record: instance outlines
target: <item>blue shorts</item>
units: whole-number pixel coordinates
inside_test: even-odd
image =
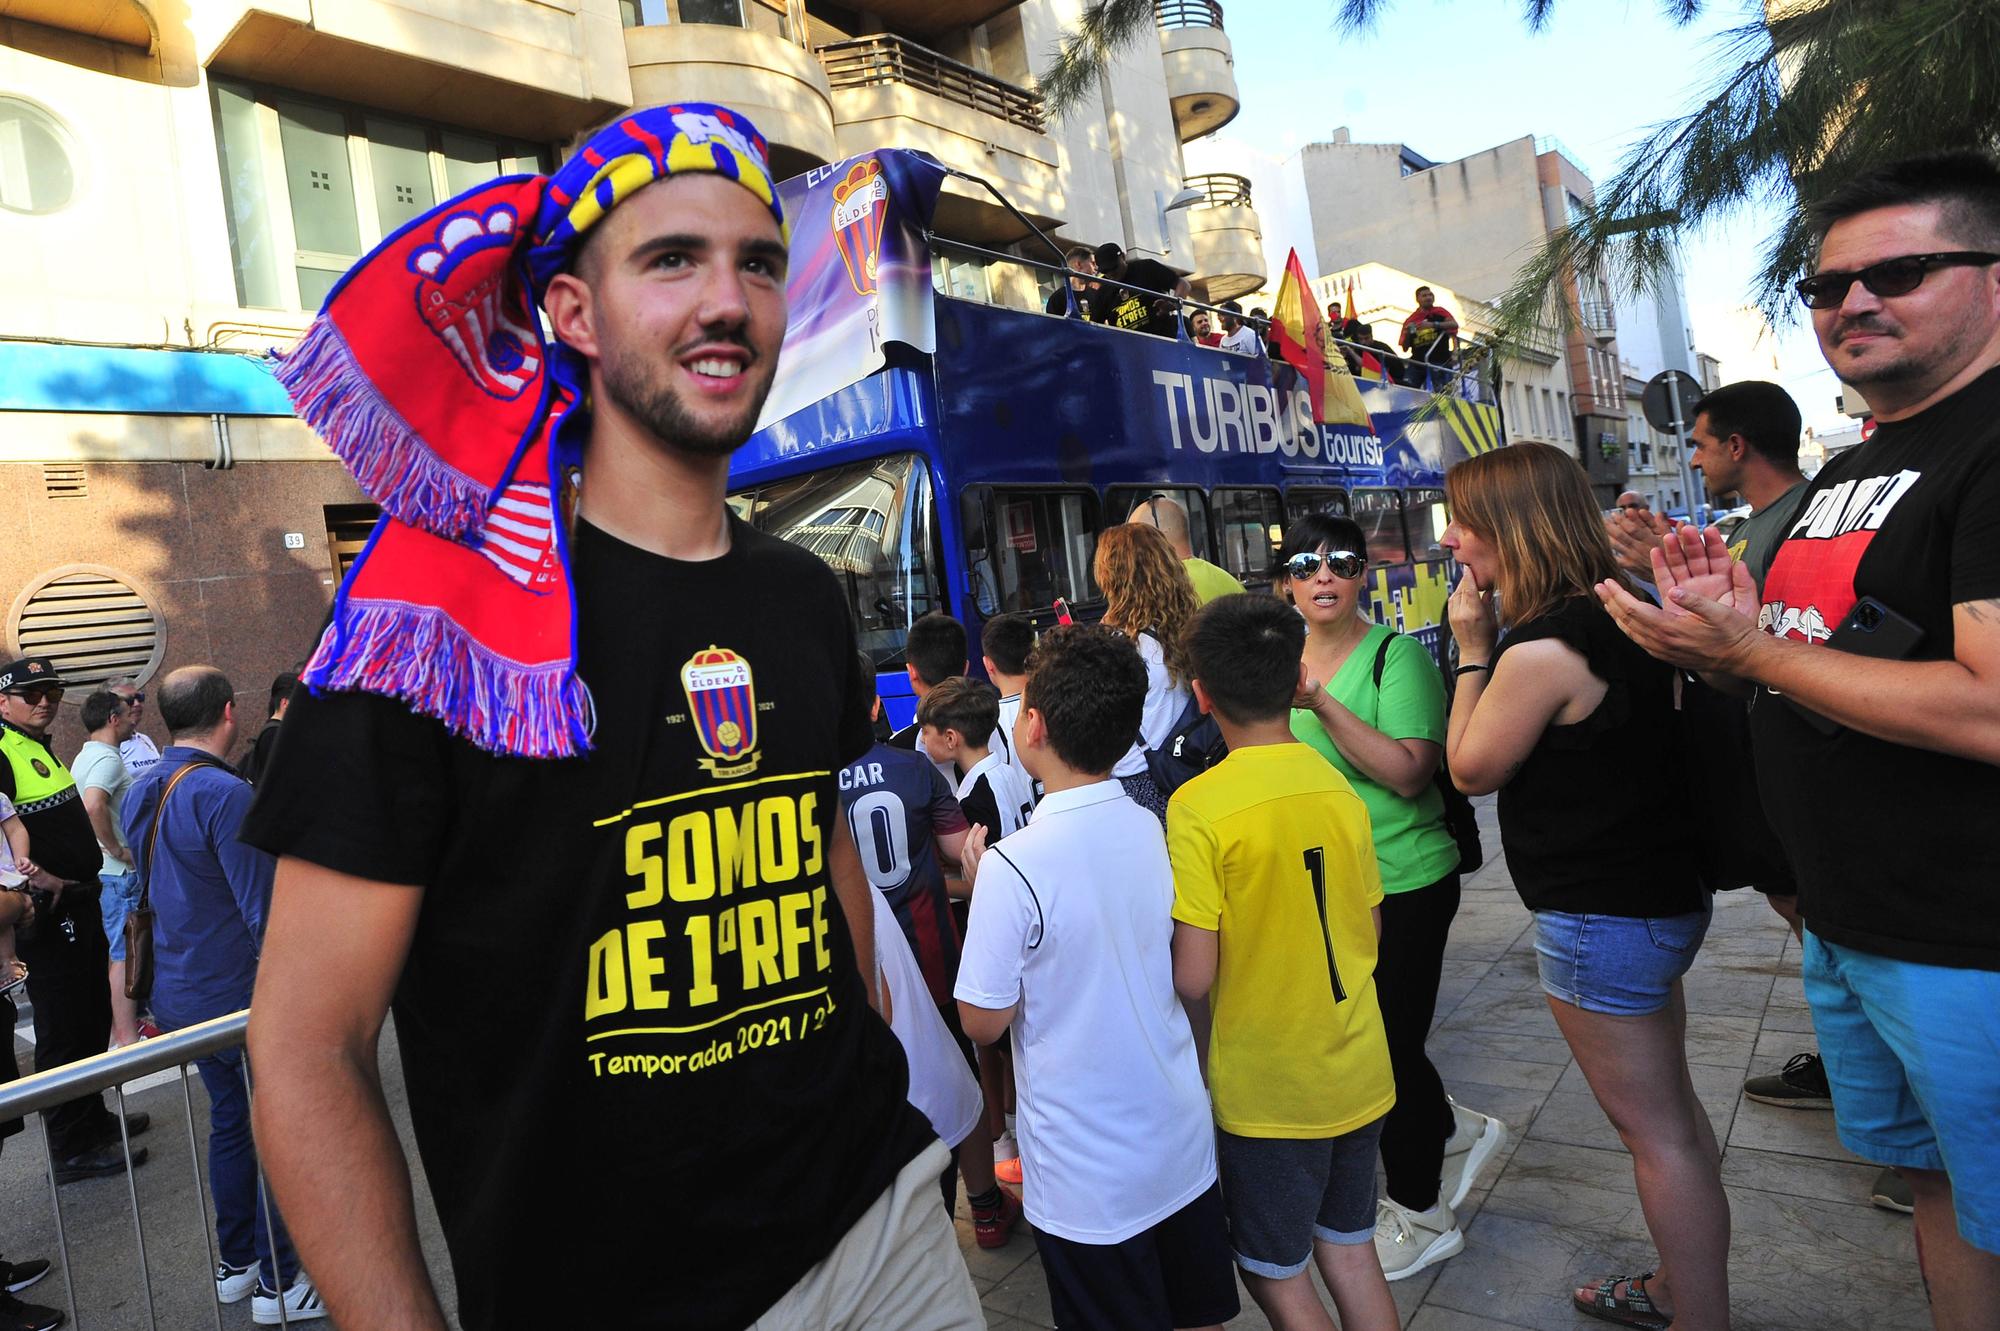
[[[1967,1243],[1988,1253],[2000,1253],[2000,1072],[2000,972],[1922,964],[1890,959],[1827,942],[1806,930],[1801,973],[1833,1099],[1839,1138],[1852,1152],[1876,1163],[1945,1172],[1951,1179],[1958,1230]]]
[[[1338,1137],[1310,1139],[1250,1138],[1217,1131],[1217,1147],[1231,1246],[1236,1263],[1246,1271],[1278,1281],[1304,1272],[1312,1260],[1315,1239],[1342,1246],[1373,1242],[1377,1209],[1376,1170],[1383,1120],[1378,1119]]]
[[[1647,918],[1535,911],[1539,978],[1546,993],[1585,1011],[1622,1016],[1646,1016],[1667,1006],[1674,983],[1689,969],[1709,926],[1713,908],[1710,901],[1701,910],[1677,916]]]
[[[100,909],[111,960],[121,962],[126,959],[125,920],[138,903],[139,883],[136,871],[121,874],[103,873],[98,876],[101,885]]]

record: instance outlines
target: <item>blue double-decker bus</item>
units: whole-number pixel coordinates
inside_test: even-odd
[[[982,620],[1008,610],[1053,624],[1059,598],[1085,619],[1103,609],[1091,572],[1095,535],[1151,495],[1170,495],[1189,511],[1193,550],[1255,588],[1267,585],[1284,524],[1307,511],[1350,513],[1366,531],[1374,616],[1436,646],[1449,584],[1442,536],[1444,471],[1456,459],[1503,443],[1499,412],[1477,375],[1452,375],[1441,392],[1361,380],[1370,426],[1317,424],[1300,377],[1285,363],[1042,312],[1042,295],[1064,279],[1057,266],[1016,263],[1037,276],[1020,308],[958,298],[934,284],[927,224],[942,170],[920,154],[882,149],[787,182],[783,192],[794,231],[787,346],[764,424],[733,463],[731,505],[754,526],[815,551],[841,578],[864,650],[877,660],[885,706],[899,725],[914,707],[901,666],[905,634],[914,618],[941,609],[963,620],[975,645]]]

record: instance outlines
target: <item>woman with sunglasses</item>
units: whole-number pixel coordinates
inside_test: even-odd
[[[1164,535],[1154,527],[1127,523],[1109,528],[1099,535],[1092,575],[1108,600],[1102,622],[1132,638],[1146,666],[1148,679],[1139,740],[1111,771],[1129,796],[1164,822],[1167,799],[1147,771],[1146,752],[1165,742],[1190,699],[1186,633],[1199,604],[1190,578]]]
[[[1572,1291],[1578,1310],[1623,1325],[1693,1331],[1728,1331],[1729,1208],[1720,1179],[1718,1142],[1688,1073],[1682,981],[1710,924],[1710,897],[1688,856],[1643,851],[1688,818],[1671,668],[1654,660],[1619,631],[1592,588],[1601,583],[1632,587],[1617,565],[1587,477],[1575,459],[1548,445],[1527,442],[1457,463],[1445,476],[1451,521],[1442,540],[1464,569],[1448,607],[1460,657],[1446,749],[1452,777],[1468,795],[1498,791],[1502,840],[1514,884],[1534,916],[1540,978],[1552,1014],[1597,1100],[1633,1157],[1638,1194],[1660,1260],[1656,1270]]]
[[[1292,716],[1292,731],[1344,774],[1368,808],[1384,892],[1376,981],[1396,1087],[1396,1104],[1385,1119],[1381,1141],[1387,1196],[1379,1202],[1375,1246],[1388,1279],[1403,1279],[1462,1250],[1464,1240],[1453,1213],[1506,1132],[1499,1120],[1454,1104],[1424,1049],[1436,1005],[1446,941],[1460,901],[1459,852],[1434,781],[1446,732],[1444,686],[1435,662],[1420,642],[1373,622],[1363,612],[1366,538],[1350,518],[1312,514],[1297,519],[1286,532],[1274,581],[1309,626],[1304,656],[1307,680]]]

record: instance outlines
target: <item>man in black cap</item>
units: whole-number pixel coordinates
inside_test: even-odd
[[[111,1013],[106,979],[109,956],[98,900],[101,851],[74,779],[49,746],[49,733],[66,686],[47,657],[27,657],[0,667],[0,793],[10,798],[29,834],[31,855],[38,869],[28,882],[37,904],[35,928],[17,941],[20,958],[29,968],[27,988],[32,1003],[38,1068],[44,1070],[104,1052],[109,1044]],[[96,1093],[67,1102],[44,1117],[59,1184],[115,1173],[123,1168],[118,1124]],[[127,1115],[126,1130],[134,1135],[149,1126],[147,1114]],[[146,1150],[132,1151],[132,1164],[144,1163]]]

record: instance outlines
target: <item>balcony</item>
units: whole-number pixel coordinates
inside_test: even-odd
[[[197,35],[197,57],[215,73],[536,142],[555,141],[603,122],[634,104],[616,8],[596,5],[495,4],[485,0],[237,0],[229,5],[197,6],[215,15]]]
[[[1230,173],[1212,173],[1186,178],[1185,185],[1201,194],[1204,200],[1186,211],[1195,271],[1192,281],[1201,287],[1207,301],[1212,304],[1260,289],[1266,280],[1260,222],[1252,204],[1250,180]]]
[[[1220,129],[1236,116],[1241,105],[1233,70],[1233,50],[1223,28],[1222,7],[1216,0],[1156,0],[1155,9],[1170,101],[1179,138],[1184,143]]]
[[[1059,178],[1059,154],[1044,130],[1040,96],[895,35],[883,34],[821,46],[816,53],[829,84],[840,156],[852,155],[889,145],[926,150],[946,165],[985,178],[1039,225],[1060,225],[1065,205]],[[953,179],[940,199],[933,229],[950,237],[982,244],[1005,243],[1020,238],[1021,226],[979,186]]]
[[[975,26],[1019,5],[1022,0],[871,0],[865,7],[880,22],[897,30],[927,37]]]
[[[1579,325],[1601,348],[1616,338],[1616,325],[1613,305],[1608,301],[1592,299],[1579,301]]]
[[[0,19],[14,19],[97,39],[151,53],[157,43],[153,18],[139,0],[0,0]]]
[[[768,140],[775,176],[782,180],[842,156],[835,128],[832,88],[820,63],[801,47],[773,33],[716,24],[682,23],[630,27],[623,33],[635,105],[647,106],[681,100],[709,101],[737,109],[749,117]]]

